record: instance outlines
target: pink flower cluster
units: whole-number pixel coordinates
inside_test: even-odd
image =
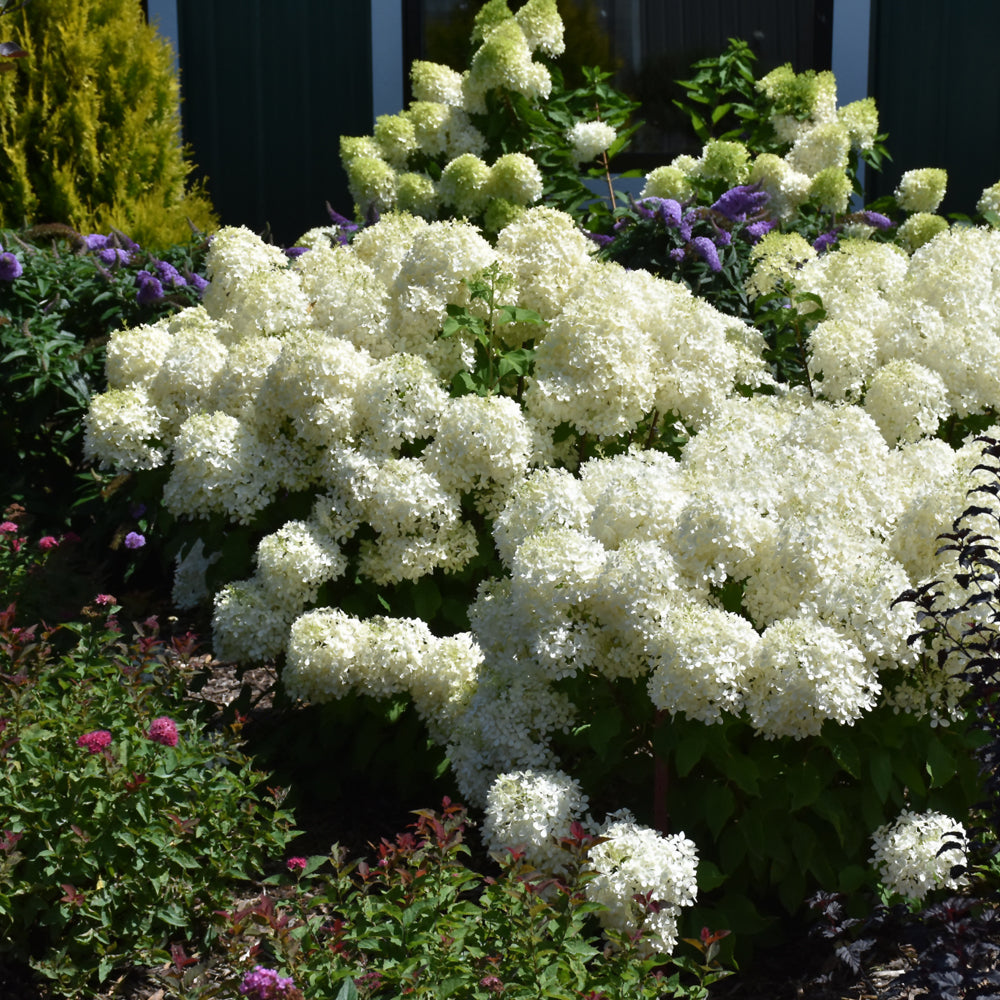
[[[292,857],[287,860],[286,865],[289,871],[302,871],[306,868],[308,863],[306,858],[302,857]]]
[[[178,733],[176,725],[172,719],[164,716],[154,719],[150,726],[147,734],[149,739],[165,746],[174,747],[178,744]]]
[[[77,746],[87,749],[92,754],[100,753],[106,749],[112,743],[112,736],[110,732],[106,730],[97,730],[81,735],[77,740]]]
[[[252,972],[246,974],[239,988],[239,992],[253,1000],[281,1000],[301,995],[294,987],[292,977],[282,978],[276,971],[257,965]]]

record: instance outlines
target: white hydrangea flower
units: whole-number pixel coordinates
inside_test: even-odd
[[[346,339],[375,358],[385,357],[395,350],[388,329],[388,290],[372,268],[364,262],[354,247],[328,245],[317,247],[297,259],[295,266],[300,276],[303,292],[309,300],[308,317],[310,325],[331,337]]]
[[[743,681],[761,640],[749,621],[732,613],[700,603],[691,602],[668,609],[651,637],[650,650],[652,668],[648,683],[649,698],[657,708],[675,714],[680,713],[709,725],[721,722],[723,711],[738,716],[743,704]]]
[[[166,462],[168,451],[162,441],[166,422],[164,416],[153,406],[144,390],[119,388],[92,396],[84,420],[84,453],[86,457],[98,460],[102,466],[128,470],[157,468]]]
[[[640,198],[671,198],[680,202],[685,202],[691,199],[695,193],[690,179],[691,173],[674,164],[668,164],[656,168],[646,175],[644,185],[640,193]]]
[[[608,149],[617,137],[615,129],[603,121],[577,122],[567,134],[567,140],[571,145],[574,158],[577,163],[590,161]]]
[[[548,468],[534,471],[514,487],[504,508],[494,520],[493,533],[498,554],[507,566],[511,566],[519,548],[533,531],[562,528],[586,531],[593,507],[584,494],[580,481],[564,469]]]
[[[445,65],[415,59],[411,65],[410,74],[414,102],[431,102],[461,107],[463,102],[462,91],[462,74]]]
[[[444,205],[453,207],[458,215],[471,218],[480,214],[486,206],[490,194],[491,168],[481,158],[472,153],[465,153],[452,160],[445,166],[437,186],[438,195]]]
[[[696,901],[698,855],[696,845],[682,834],[663,836],[654,830],[639,825],[626,809],[610,815],[598,834],[607,840],[590,849],[588,861],[596,875],[585,886],[587,897],[605,907],[599,914],[603,925],[629,935],[640,932],[638,947],[641,954],[671,953],[677,941],[677,919],[681,908],[692,905]],[[636,900],[637,896],[649,897],[656,906],[644,906]]]
[[[215,513],[225,514],[246,524],[272,499],[278,485],[269,474],[269,453],[257,437],[237,418],[218,411],[210,414],[194,414],[181,425],[173,446],[173,461],[170,476],[162,492],[165,508],[177,517],[206,518]]]
[[[513,16],[521,28],[532,52],[539,50],[553,58],[560,55],[565,51],[564,26],[557,9],[556,0],[529,0]]]
[[[284,652],[290,626],[297,610],[286,605],[274,603],[271,595],[256,581],[246,580],[228,585],[215,595],[212,623],[213,651],[219,659],[226,662],[257,663],[274,660]]]
[[[527,411],[535,418],[554,427],[567,421],[579,431],[607,439],[629,431],[654,407],[655,385],[649,374],[654,370],[654,345],[643,318],[643,302],[636,299],[636,283],[625,269],[611,264],[593,267],[589,281],[582,286],[553,321],[535,352],[535,376],[524,394]]]
[[[498,775],[492,783],[487,794],[482,837],[491,852],[522,851],[529,862],[543,871],[557,873],[564,869],[565,852],[560,848],[559,839],[570,836],[571,825],[584,819],[589,802],[577,781],[561,771],[519,770]]]
[[[950,414],[947,387],[939,374],[913,361],[899,359],[887,363],[876,370],[869,380],[865,395],[864,408],[874,418],[887,441],[891,444],[901,441],[911,442],[920,437],[933,435],[941,422]]]
[[[294,520],[288,522],[277,531],[261,539],[255,557],[256,569],[255,578],[276,603],[289,603],[300,607],[315,600],[319,586],[324,582],[338,578],[347,570],[348,562],[336,540],[330,537],[315,523]]]
[[[947,185],[947,171],[940,168],[921,168],[904,172],[894,192],[895,197],[900,207],[905,211],[919,213],[934,213],[943,199]]]
[[[989,212],[1000,214],[1000,182],[984,189],[977,203],[976,211],[982,214]]]
[[[374,365],[361,376],[354,398],[353,433],[360,447],[373,454],[390,456],[405,443],[434,436],[442,415],[449,403],[448,396],[427,362],[418,356],[404,353],[395,353]]]
[[[836,121],[826,123],[818,124],[800,133],[786,158],[787,165],[793,171],[805,174],[811,179],[827,168],[846,169],[851,145],[849,132],[845,126]]]
[[[390,115],[386,114],[377,116],[373,131],[373,137],[378,145],[382,157],[397,170],[405,170],[411,155],[420,149],[413,123],[404,113]]]
[[[109,389],[129,389],[148,388],[166,357],[172,343],[172,339],[166,320],[152,325],[142,325],[128,330],[112,331],[106,349],[105,372]]]
[[[527,206],[539,200],[543,192],[543,179],[538,166],[532,158],[523,153],[516,152],[500,156],[491,167],[487,189],[490,198],[499,198],[521,206]]]
[[[959,890],[967,883],[965,878],[955,879],[950,876],[950,868],[966,862],[964,846],[966,837],[963,824],[940,812],[930,811],[919,813],[904,809],[894,822],[882,825],[872,835],[873,855],[869,860],[875,867],[885,888],[895,895],[920,903],[930,891],[940,888]],[[945,843],[957,843],[963,846],[938,854]]]
[[[863,652],[837,630],[812,617],[783,618],[764,631],[753,662],[747,672],[744,704],[751,725],[766,739],[785,737],[799,739],[818,734],[826,720],[849,725],[875,707],[881,686],[873,669],[867,666]]]
[[[491,30],[472,58],[468,73],[463,79],[464,108],[471,113],[484,113],[486,109],[485,95],[496,88],[522,94],[530,101],[547,98],[551,89],[551,77],[544,65],[532,61],[531,47],[520,24],[512,17],[502,21]]]
[[[782,158],[770,152],[757,155],[750,168],[748,182],[759,185],[769,196],[768,206],[770,211],[782,219],[789,218],[802,203],[808,198],[810,186],[810,178],[808,174],[794,169]]]
[[[877,343],[869,325],[846,320],[824,320],[815,326],[809,336],[809,355],[808,368],[816,391],[830,402],[855,401],[859,398],[866,382],[877,366]]]
[[[531,448],[531,434],[520,406],[509,397],[468,395],[445,401],[432,443],[426,449],[423,456],[425,464],[447,490],[464,493],[473,491],[477,507],[485,513],[498,514],[510,491],[526,474]]]
[[[364,227],[352,240],[349,249],[361,262],[369,267],[384,287],[391,288],[417,234],[430,225],[424,218],[401,212],[386,212],[380,219],[377,225]]]

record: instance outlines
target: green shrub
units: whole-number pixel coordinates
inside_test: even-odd
[[[188,218],[200,229],[213,229],[216,220],[206,195],[199,187],[185,185],[190,168],[180,140],[179,86],[170,48],[145,22],[137,0],[33,0],[11,16],[6,26],[28,53],[14,72],[1,74],[0,89],[0,226],[19,228],[36,223],[62,222],[85,232],[121,227],[145,246],[160,247],[183,241],[190,233]]]
[[[85,614],[91,620],[50,629],[12,627],[14,608],[0,614],[0,771],[0,953],[6,961],[28,962],[44,976],[59,983],[63,996],[76,996],[94,976],[103,981],[116,966],[164,961],[168,945],[204,947],[213,939],[212,913],[226,905],[240,880],[259,875],[268,856],[281,855],[291,835],[289,814],[280,808],[279,792],[257,790],[264,777],[227,734],[207,732],[180,697],[191,672],[186,666],[195,643],[190,635],[166,643],[158,640],[152,620],[127,643],[116,626],[114,597],[99,594]]]

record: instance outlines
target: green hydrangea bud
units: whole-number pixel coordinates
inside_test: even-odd
[[[851,182],[844,170],[834,167],[829,167],[822,170],[813,177],[810,185],[809,200],[818,205],[821,210],[834,214],[843,214],[847,209],[852,190]]]
[[[721,179],[731,186],[744,183],[748,177],[750,155],[745,145],[739,142],[719,140],[710,140],[705,146],[702,154],[700,174],[707,179]]]
[[[947,220],[940,216],[924,212],[917,212],[909,217],[899,228],[897,232],[899,240],[911,252],[929,242],[935,237],[949,228]]]
[[[932,213],[938,208],[944,196],[947,184],[947,171],[940,168],[922,168],[908,171],[904,173],[894,193],[897,202],[902,209],[909,212]]]
[[[424,173],[407,172],[399,175],[397,182],[397,209],[431,220],[436,217],[439,205],[438,193],[431,178]]]
[[[481,159],[470,153],[458,157],[450,162],[445,168],[438,184],[438,192],[443,204],[454,207],[459,214],[470,218],[478,215],[485,209],[488,198],[487,186],[491,175],[490,167]]]
[[[693,197],[694,190],[686,172],[679,167],[672,165],[666,165],[657,168],[646,175],[645,184],[640,194],[642,198],[652,197],[665,198],[671,198],[681,202],[687,201]]]

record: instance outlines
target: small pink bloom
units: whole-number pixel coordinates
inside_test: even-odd
[[[299,871],[304,870],[307,866],[307,859],[303,857],[292,857],[287,860],[286,865],[289,871]]]
[[[18,528],[16,523],[9,521],[0,522],[0,533],[10,534],[17,532]]]
[[[151,724],[147,735],[149,739],[165,746],[172,747],[176,746],[178,742],[178,734],[176,725],[172,719],[164,716],[155,719]]]
[[[38,541],[39,548],[45,551],[58,547],[59,541],[53,536],[44,536]]]
[[[500,978],[494,975],[487,975],[481,979],[479,985],[488,989],[492,992],[503,992],[504,988],[504,984]]]
[[[112,743],[112,737],[110,732],[106,730],[98,730],[84,734],[77,739],[77,745],[87,749],[90,753],[95,754],[104,750]]]
[[[112,605],[116,603],[116,600],[114,596],[109,594],[98,594],[94,600],[95,604],[102,606]]]

